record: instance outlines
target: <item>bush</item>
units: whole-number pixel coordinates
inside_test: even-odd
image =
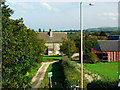
[[[11,9],[3,3],[2,8],[2,67],[3,65],[2,73],[2,78],[3,76],[2,83],[2,87],[5,88],[25,88],[31,81],[30,76],[29,78],[29,73],[30,73],[32,68],[31,67],[34,63],[35,62],[40,63],[42,57],[39,55],[42,55],[44,53],[45,49],[45,40],[41,40],[37,38],[37,34],[38,35],[34,30],[28,29],[27,28],[23,23],[23,19],[15,19],[17,20],[10,19],[11,14],[13,14],[13,10]]]
[[[66,57],[63,57],[62,60],[62,65],[64,70],[65,78],[65,82],[66,86],[65,84],[66,88],[70,88],[72,85],[77,85],[77,81],[79,80],[80,81],[79,85],[81,88],[81,83],[80,85],[81,81],[81,76],[80,72],[81,74],[80,69],[80,64],[79,64],[74,61],[68,61],[67,55]],[[85,78],[84,76],[84,82],[83,80],[84,86],[85,89],[87,85],[86,84],[88,83],[86,79]]]
[[[112,81],[104,79],[105,80],[99,80],[93,81],[87,85],[87,89],[90,90],[94,89],[95,90],[118,90],[118,81]]]
[[[99,59],[97,55],[93,52],[90,52],[88,55],[87,62],[92,63],[96,63]]]

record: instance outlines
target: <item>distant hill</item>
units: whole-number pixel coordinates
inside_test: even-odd
[[[100,27],[96,28],[89,28],[84,30],[85,33],[93,32],[97,31],[98,32],[102,31],[107,32],[111,32],[118,31],[118,27]],[[75,30],[69,29],[71,30],[60,30],[59,31],[57,30],[53,32],[64,32],[75,33],[79,33],[81,31],[79,30]]]
[[[100,27],[96,28],[89,28],[85,30],[92,31],[117,31],[118,29],[118,27]]]

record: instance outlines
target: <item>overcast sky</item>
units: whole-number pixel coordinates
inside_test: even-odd
[[[23,17],[25,25],[29,28],[34,29],[37,31],[38,29],[39,28],[47,30],[50,28],[54,29],[52,30],[57,30],[74,29],[79,29],[80,27],[80,10],[80,6],[78,2],[47,2],[49,3],[41,2],[7,2],[6,4],[15,11],[11,18],[13,19],[17,19]],[[100,2],[102,3],[96,2],[94,6],[89,6],[88,3],[84,3],[83,8],[83,14],[84,20],[83,18],[84,24],[84,29],[96,27],[117,27],[118,25],[118,3],[116,2]]]

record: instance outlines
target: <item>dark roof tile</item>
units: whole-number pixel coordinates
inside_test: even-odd
[[[40,39],[45,39],[47,43],[55,42],[58,43],[62,42],[62,38],[65,37],[67,37],[67,33],[65,32],[53,32],[52,31],[53,35],[52,37],[49,36],[49,32],[39,32],[38,37]]]
[[[94,49],[100,51],[120,51],[119,46],[120,48],[120,40],[98,40],[98,41]]]

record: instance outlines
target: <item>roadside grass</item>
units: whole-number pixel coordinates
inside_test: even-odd
[[[29,77],[31,77],[31,80],[33,78],[38,70],[41,66],[43,64],[39,63],[35,63],[35,65],[30,67],[32,67],[32,68],[29,74]]]
[[[32,80],[32,79],[35,75],[38,70],[41,66],[43,64],[39,63],[34,63],[34,66],[30,66],[32,67],[30,72],[29,73],[30,80]],[[30,83],[31,88],[32,86],[31,81]],[[36,79],[35,84],[37,81]],[[33,84],[34,84],[34,83],[33,82]]]
[[[53,88],[64,88],[65,87],[64,84],[65,86],[64,82],[64,78],[65,80],[64,74],[61,63],[63,62],[60,61],[58,62],[56,62],[52,64],[50,64],[46,72],[43,82],[43,87],[48,86],[50,87],[49,82],[48,72],[52,72],[53,73],[52,80]],[[42,88],[41,85],[40,88]]]
[[[44,56],[44,59],[48,59],[57,60],[57,59],[61,60],[62,56],[60,55],[54,55],[52,56]]]
[[[118,70],[118,62],[105,62],[107,63],[102,63],[88,64],[84,64],[84,68],[87,69],[93,73],[94,73],[98,74],[102,76],[106,79],[111,80],[118,80],[118,72],[117,74]],[[119,63],[120,63],[120,62],[119,61]]]

